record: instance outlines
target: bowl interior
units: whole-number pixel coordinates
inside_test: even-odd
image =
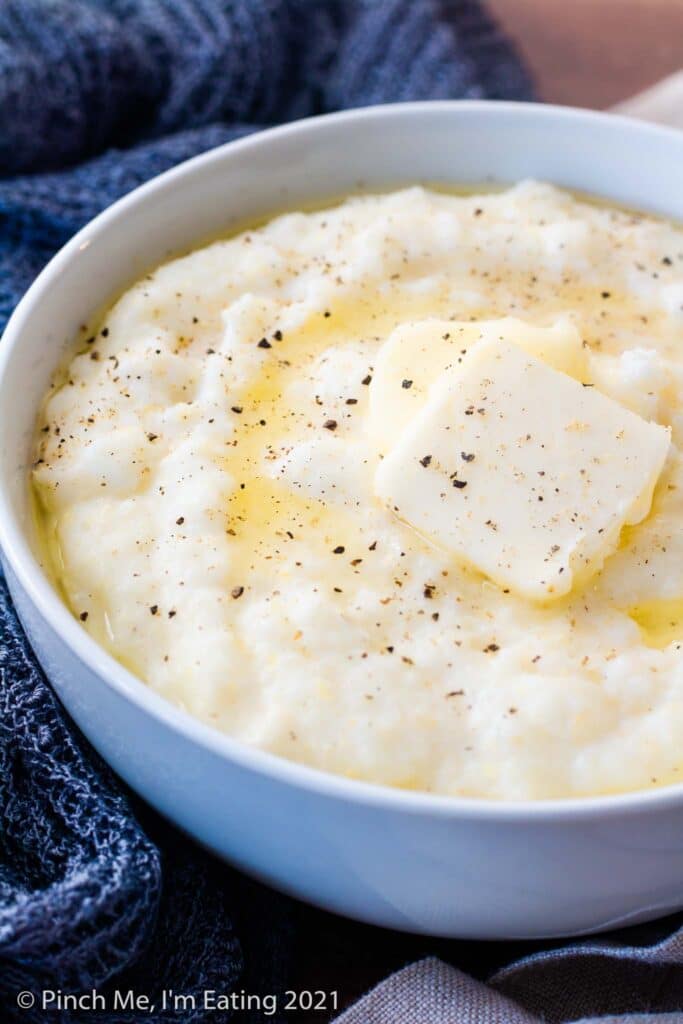
[[[28,472],[36,412],[52,374],[81,327],[149,268],[210,238],[280,210],[291,209],[360,189],[372,190],[400,184],[510,182],[531,176],[601,196],[616,202],[683,220],[683,191],[679,185],[683,160],[683,134],[619,118],[567,109],[506,103],[448,102],[367,109],[306,121],[251,137],[199,157],[152,181],[113,206],[79,233],[47,267],[14,313],[0,347],[0,543],[20,583],[40,578],[29,496]]]

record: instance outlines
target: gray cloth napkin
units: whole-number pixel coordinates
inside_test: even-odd
[[[568,945],[531,954],[494,973],[485,984],[433,956],[411,964],[387,978],[335,1020],[335,1024],[544,1024],[683,1024],[683,914],[654,924],[648,924],[620,932],[572,942]],[[615,112],[683,129],[683,71],[617,106]]]
[[[597,946],[590,955],[595,962],[582,963],[571,950],[539,954],[506,969],[484,984],[436,958],[428,958],[409,965],[383,981],[359,1001],[335,1019],[335,1024],[538,1024],[571,1021],[580,1024],[683,1024],[683,1012],[649,1012],[649,1000],[638,983],[639,972],[635,972],[631,984],[628,980],[628,962],[634,965],[642,952],[633,950],[621,973],[614,970],[609,951]],[[601,1013],[599,1008],[611,992],[623,996],[628,992],[635,995],[636,1011],[618,1015]],[[680,967],[675,985],[676,1005],[681,1006],[682,975]],[[651,975],[651,989],[661,987],[663,979]],[[592,1001],[597,1006],[597,1016],[586,1009]],[[511,997],[516,989],[520,1002]]]

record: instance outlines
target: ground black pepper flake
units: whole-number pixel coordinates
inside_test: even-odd
[[[345,546],[339,545],[333,549],[333,553],[336,554],[343,554],[345,550]]]
[[[168,617],[169,619],[175,617],[177,613],[176,610],[173,609],[168,611]]]
[[[457,489],[464,489],[467,485],[467,481],[460,480],[456,479],[452,479],[452,485]]]
[[[450,698],[459,696],[463,696],[465,691],[462,689],[451,691],[446,694],[446,698]]]
[[[107,338],[109,334],[109,329],[108,327],[104,327],[101,331],[101,333],[102,337]]]
[[[431,464],[432,459],[432,455],[426,455],[419,460],[421,465],[426,468]]]
[[[266,339],[268,338],[262,337],[257,344],[260,348],[264,349],[268,349],[272,348],[271,343]]]
[[[471,453],[461,452],[461,457],[464,461],[468,463],[472,462],[475,458],[475,454]]]
[[[159,609],[157,604],[150,606],[150,612],[153,616],[157,615]]]
[[[278,329],[274,332],[273,336],[276,341],[282,341],[283,337],[282,331]]]
[[[235,586],[231,591],[231,595],[233,599],[237,599],[241,597],[244,592],[244,586]]]
[[[176,521],[176,524],[180,526],[184,524],[185,520],[184,516],[179,516]]]
[[[236,414],[241,414],[243,411],[243,407],[241,406],[236,405],[231,407],[231,411]]]
[[[361,383],[366,386],[370,384],[372,380],[372,376],[369,374],[363,378]]]
[[[347,399],[346,400],[346,405],[353,405],[357,404],[358,400],[354,398],[349,398]]]
[[[373,551],[375,551],[377,546],[377,542],[375,539],[369,546],[368,550]]]
[[[425,584],[423,591],[423,596],[427,599],[432,599],[434,596],[435,586],[431,584]]]
[[[82,622],[88,621],[87,620],[89,615],[89,611],[85,611],[81,612],[79,617]]]
[[[328,419],[323,425],[325,429],[332,431],[336,429],[338,425],[336,420],[332,419]]]
[[[411,388],[413,384],[413,380],[409,379],[403,379],[402,381],[402,385],[401,385],[403,389],[409,389]]]
[[[603,299],[607,299],[611,297],[611,292],[607,291],[601,291],[601,296]]]
[[[494,643],[490,643],[484,650],[484,653],[495,653],[500,649],[498,644]]]
[[[155,441],[158,437],[158,435],[151,432],[147,434],[147,440],[151,442]]]

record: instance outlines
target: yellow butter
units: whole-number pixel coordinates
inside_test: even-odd
[[[493,336],[475,343],[459,367],[442,373],[427,393],[424,404],[379,465],[375,479],[376,493],[396,514],[434,542],[480,570],[501,585],[533,600],[555,599],[569,592],[575,580],[598,570],[616,546],[622,525],[639,523],[649,512],[653,490],[670,446],[670,430],[644,420],[606,396],[542,362],[506,338],[502,328]]]
[[[377,449],[384,453],[395,441],[397,436],[425,403],[429,388],[443,372],[460,366],[467,351],[480,340],[503,338],[518,345],[556,369],[583,381],[587,379],[587,358],[579,332],[568,318],[562,318],[550,327],[538,327],[513,317],[471,322],[431,318],[402,324],[395,329],[380,350],[374,369],[369,398],[368,431]]]

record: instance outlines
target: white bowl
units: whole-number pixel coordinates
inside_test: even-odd
[[[43,667],[68,711],[103,757],[144,798],[197,839],[248,872],[285,891],[339,913],[394,928],[448,936],[487,938],[550,936],[591,931],[658,916],[683,907],[683,786],[608,798],[510,804],[409,793],[333,777],[243,746],[166,703],[103,651],[77,623],[57,596],[34,550],[28,500],[28,461],[36,410],[52,373],[81,323],[149,267],[231,225],[310,200],[395,183],[512,181],[530,175],[683,220],[683,135],[615,117],[569,109],[501,103],[441,102],[373,108],[299,122],[230,144],[185,163],[130,194],[93,221],[59,252],[27,293],[11,319],[0,347],[0,544],[8,582],[22,622]]]

